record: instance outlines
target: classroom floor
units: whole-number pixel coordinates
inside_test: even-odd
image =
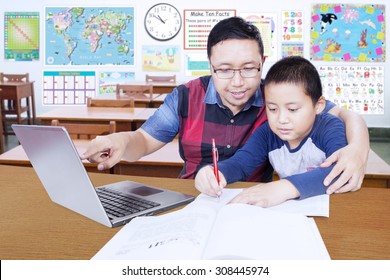
[[[371,141],[370,146],[371,144],[371,149],[389,164],[390,164],[390,139],[382,139],[379,141]],[[18,145],[19,145],[16,136],[12,135],[8,135],[10,136],[5,137],[5,149],[6,151]]]

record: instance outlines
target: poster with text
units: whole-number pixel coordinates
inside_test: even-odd
[[[264,57],[266,57],[266,61],[270,61],[272,62],[277,60],[277,31],[276,27],[277,19],[277,14],[273,13],[242,13],[239,15],[246,20],[253,23],[259,29],[262,39],[264,46]]]
[[[208,36],[211,30],[218,22],[222,20],[236,15],[236,10],[184,10],[184,49],[189,50],[203,50],[207,49],[207,42]]]
[[[385,36],[386,32],[385,13],[385,5],[366,4],[362,5],[354,4],[312,4],[310,52],[311,59],[321,61],[367,62],[385,62],[386,58],[385,48],[386,46]]]
[[[321,78],[323,89],[323,93],[326,98],[341,107],[362,114],[384,114],[384,66],[374,66],[366,65],[364,66],[321,66],[317,67]]]
[[[87,97],[94,97],[96,90],[96,79],[94,71],[44,71],[43,76],[43,105],[85,105]]]

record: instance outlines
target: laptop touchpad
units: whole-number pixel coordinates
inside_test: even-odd
[[[142,196],[147,196],[162,192],[162,190],[160,190],[152,188],[145,186],[140,186],[142,187],[137,187],[133,189],[130,190],[130,193],[136,194]]]

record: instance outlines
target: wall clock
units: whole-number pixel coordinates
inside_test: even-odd
[[[160,41],[164,41],[169,40],[175,37],[179,32],[181,28],[182,23],[182,19],[180,14],[178,10],[173,6],[169,4],[165,3],[158,3],[150,8],[147,12],[145,16],[145,23],[144,21],[145,28],[148,34],[153,38]]]

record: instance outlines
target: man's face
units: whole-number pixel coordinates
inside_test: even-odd
[[[261,78],[261,72],[263,59],[260,54],[258,44],[255,40],[240,39],[230,39],[221,42],[212,47],[211,58],[210,56],[211,72],[215,87],[221,98],[224,105],[230,109],[234,114],[238,113],[246,104],[250,98],[254,95],[260,84]],[[248,78],[243,78],[238,71],[235,72],[233,77],[229,79],[222,79],[218,77],[214,70],[243,69],[255,68],[260,68],[260,71],[256,73],[254,77]]]

